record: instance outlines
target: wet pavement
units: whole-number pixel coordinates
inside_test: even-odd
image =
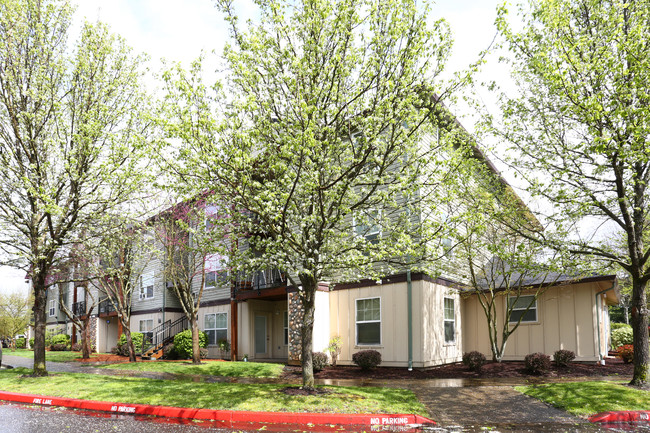
[[[421,379],[407,380],[347,379],[333,380],[325,379],[316,381],[316,385],[347,386],[377,386],[407,388],[412,390],[427,409],[432,419],[440,424],[434,428],[423,429],[427,432],[454,433],[494,432],[503,433],[540,433],[561,432],[574,433],[619,432],[629,431],[650,432],[649,425],[625,425],[601,426],[590,423],[514,390],[512,386],[535,383],[551,382],[545,379],[534,379],[514,378],[512,379]],[[152,372],[129,372],[121,370],[100,369],[95,366],[75,363],[65,363],[47,362],[47,369],[52,372],[70,372],[125,376],[134,376],[158,379],[169,379],[188,378],[193,380],[209,382],[265,383],[300,383],[283,379],[229,378],[210,376],[180,375]],[[31,368],[33,364],[33,359],[8,355],[4,355],[3,364]],[[587,380],[621,380],[621,377],[607,378],[592,378]],[[550,381],[574,381],[577,379],[558,379]]]

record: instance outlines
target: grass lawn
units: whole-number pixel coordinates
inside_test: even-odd
[[[71,361],[77,358],[81,358],[81,352],[63,351],[46,351],[46,361],[57,362],[64,362]],[[16,349],[14,352],[9,349],[3,350],[3,355],[10,355],[23,357],[28,358],[33,358],[34,355],[33,350],[23,349]]]
[[[284,365],[280,364],[248,362],[212,361],[204,361],[199,365],[192,365],[190,361],[181,361],[173,362],[165,361],[157,362],[143,362],[116,364],[102,366],[102,368],[124,370],[161,372],[179,374],[210,375],[216,376],[239,377],[278,377],[282,372]]]
[[[558,383],[540,385],[515,387],[515,389],[528,395],[543,401],[578,416],[588,416],[605,411],[628,410],[648,410],[650,406],[650,392],[641,390],[626,386],[622,383],[596,381],[592,382],[580,382]]]
[[[426,410],[411,391],[402,389],[371,387],[324,387],[332,391],[330,394],[311,396],[289,396],[280,391],[284,386],[280,384],[254,384],[208,383],[180,380],[169,381],[140,378],[107,376],[90,374],[58,373],[38,378],[21,376],[32,372],[28,369],[0,370],[0,389],[4,391],[125,403],[137,403],[183,407],[254,411],[364,413],[414,413],[426,416]]]

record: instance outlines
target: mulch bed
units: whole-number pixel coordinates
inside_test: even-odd
[[[423,369],[415,369],[409,372],[406,368],[388,367],[381,367],[368,371],[364,371],[355,366],[345,366],[327,367],[314,375],[316,379],[421,379],[448,378],[514,378],[537,377],[554,377],[571,378],[601,376],[632,376],[633,370],[633,365],[624,363],[618,358],[606,359],[606,366],[593,363],[572,363],[562,369],[553,365],[550,372],[541,376],[532,376],[525,371],[524,361],[505,361],[501,363],[490,362],[484,365],[480,374],[471,371],[461,363],[457,363]],[[296,379],[301,378],[301,370],[299,366],[286,366],[282,376],[288,379]]]
[[[317,388],[310,390],[304,389],[300,387],[284,387],[278,390],[278,391],[284,394],[294,396],[322,395],[326,394],[330,394],[332,391],[322,388]]]
[[[128,357],[113,354],[97,353],[93,353],[89,359],[77,358],[73,360],[76,362],[113,362],[117,363],[122,362],[130,362]]]

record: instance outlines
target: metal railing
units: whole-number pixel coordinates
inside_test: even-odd
[[[287,284],[286,275],[277,268],[268,269],[255,272],[251,275],[240,278],[235,281],[235,290],[259,290],[283,286]]]
[[[82,302],[77,302],[72,304],[72,311],[74,316],[83,316],[87,314],[86,309],[86,302],[84,301],[80,301]]]
[[[112,302],[108,299],[105,299],[99,302],[99,314],[108,314],[112,312],[116,311]]]
[[[168,320],[151,331],[143,332],[143,339],[142,350],[141,352],[143,356],[148,352],[152,350],[155,351],[161,349],[164,345],[173,340],[173,338],[177,333],[189,328],[189,322],[186,316],[184,316],[174,321]]]

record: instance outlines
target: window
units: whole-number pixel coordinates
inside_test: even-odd
[[[363,212],[363,215],[359,215],[355,216],[353,224],[354,226],[354,233],[356,236],[363,237],[370,243],[377,243],[381,235],[381,228],[380,224],[381,214],[380,210],[375,209],[371,209]]]
[[[139,323],[139,332],[143,334],[143,338],[145,342],[146,341],[151,342],[153,337],[153,319],[147,319],[145,320],[140,320]]]
[[[360,299],[356,300],[356,327],[357,345],[381,345],[381,307],[380,298],[376,298]]]
[[[283,322],[284,342],[284,346],[288,345],[289,341],[289,330],[288,315],[288,311],[284,311],[283,316]]]
[[[227,313],[221,313],[205,314],[204,319],[204,331],[207,335],[208,345],[216,345],[223,340],[228,340],[227,335]]]
[[[452,241],[450,238],[443,238],[441,242],[444,256],[449,259],[453,258],[453,254]]]
[[[229,283],[228,262],[227,257],[212,255],[206,259],[205,288],[211,288],[227,286]]]
[[[512,323],[517,323],[521,317],[521,322],[537,322],[537,301],[534,295],[528,295],[524,296],[508,296],[508,306],[511,311],[509,322]]]
[[[452,298],[444,298],[444,331],[445,343],[455,343],[455,300]]]
[[[153,274],[145,274],[140,277],[140,282],[139,299],[150,299],[154,297],[154,285],[153,280],[154,282]]]
[[[49,316],[51,317],[56,315],[56,300],[50,300],[49,303]]]

